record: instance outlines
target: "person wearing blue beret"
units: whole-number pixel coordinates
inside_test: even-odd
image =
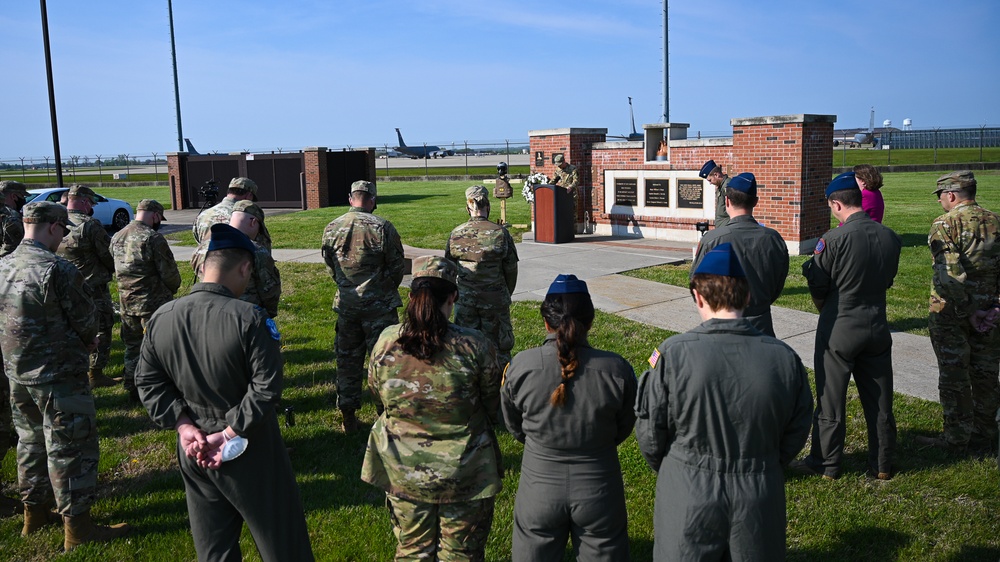
[[[783,468],[798,454],[807,440],[813,403],[807,373],[799,357],[788,345],[755,329],[743,315],[751,293],[747,275],[732,244],[724,243],[705,253],[688,285],[703,323],[688,332],[667,338],[649,357],[650,368],[641,378],[635,407],[637,442],[649,466],[658,472],[654,513],[654,560],[784,560],[786,540],[786,512]]]
[[[732,243],[735,252],[744,266],[751,292],[750,300],[744,312],[744,317],[761,332],[771,336],[775,336],[770,306],[781,294],[788,274],[789,258],[787,246],[780,234],[775,230],[764,226],[757,222],[752,213],[758,201],[756,177],[751,173],[744,172],[730,179],[724,198],[727,214],[731,217],[730,222],[707,233],[699,243],[692,266],[692,275],[708,251],[723,243]]]
[[[724,172],[721,166],[717,165],[714,160],[710,160],[704,163],[698,175],[716,187],[716,212],[714,222],[714,226],[717,228],[724,226],[729,223],[730,217],[727,211],[725,201],[725,195],[730,179]]]
[[[632,366],[618,354],[593,348],[586,338],[596,315],[586,282],[573,275],[559,275],[552,283],[540,309],[547,333],[543,345],[522,351],[513,358],[501,387],[501,405],[508,430],[524,447],[520,479],[515,501],[512,560],[537,561],[562,560],[568,539],[572,543],[577,560],[630,560],[624,485],[617,447],[632,434],[637,383]]]
[[[840,477],[846,429],[846,404],[848,384],[853,374],[866,421],[869,447],[867,463],[869,478],[887,480],[893,476],[892,458],[896,442],[896,425],[892,409],[893,404],[892,339],[886,316],[886,294],[897,274],[902,241],[895,232],[871,219],[862,208],[862,192],[852,171],[834,177],[824,192],[832,214],[843,224],[819,238],[812,257],[801,266],[813,301],[820,313],[815,338],[815,377],[817,397],[810,454],[792,465],[797,472],[832,479]]]

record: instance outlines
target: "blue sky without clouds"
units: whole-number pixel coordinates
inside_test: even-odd
[[[662,3],[658,0],[496,0],[346,1],[173,0],[184,133],[202,150],[270,150],[282,148],[396,145],[394,127],[401,127],[408,144],[524,140],[529,130],[562,127],[602,127],[612,135],[629,133],[627,97],[633,97],[637,126],[660,121],[662,109]],[[727,134],[730,118],[799,113],[837,114],[837,127],[867,127],[870,107],[875,106],[877,126],[889,118],[897,126],[910,117],[915,128],[1000,125],[1000,3],[995,0],[841,0],[837,2],[771,0],[673,0],[670,4],[670,118],[691,124],[691,133]],[[62,154],[160,153],[178,149],[166,0],[48,0],[48,12]],[[0,54],[6,79],[0,94],[4,135],[0,138],[0,160],[52,155],[39,4],[7,1],[0,10]]]

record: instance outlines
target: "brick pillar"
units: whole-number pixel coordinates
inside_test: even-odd
[[[790,253],[798,254],[829,228],[830,215],[823,193],[832,176],[832,156],[833,128],[837,116],[826,115],[798,114],[793,115],[732,119],[733,133],[733,163],[737,172],[753,172],[758,182],[758,204],[754,212],[755,218],[780,233],[788,245]]]
[[[167,152],[168,174],[168,178],[170,190],[171,208],[177,210],[189,208],[190,204],[188,200],[187,185],[187,162],[189,153],[185,152]]]
[[[329,193],[327,163],[327,147],[308,147],[303,149],[306,184],[306,209],[315,209],[329,206]]]
[[[552,178],[557,167],[551,162],[554,154],[563,154],[567,162],[577,167],[580,182],[579,187],[580,191],[579,196],[576,223],[583,223],[584,212],[589,212],[592,222],[595,215],[593,194],[594,188],[594,180],[591,175],[592,165],[592,153],[591,148],[594,143],[606,142],[607,128],[561,128],[529,131],[529,149],[531,157],[531,173],[541,172]],[[536,166],[535,155],[539,152],[543,152],[544,162],[543,166]]]

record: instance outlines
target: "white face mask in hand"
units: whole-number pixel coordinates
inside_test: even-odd
[[[222,450],[222,462],[227,462],[235,459],[245,452],[248,446],[248,440],[240,436],[237,436],[231,439],[227,439]]]

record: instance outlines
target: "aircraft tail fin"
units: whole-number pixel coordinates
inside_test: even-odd
[[[406,145],[402,138],[401,133],[399,128],[395,128],[395,130],[397,134],[399,145],[399,147],[406,147]]]
[[[195,148],[192,143],[188,138],[184,138],[184,141],[190,155],[200,155],[200,154]]]

